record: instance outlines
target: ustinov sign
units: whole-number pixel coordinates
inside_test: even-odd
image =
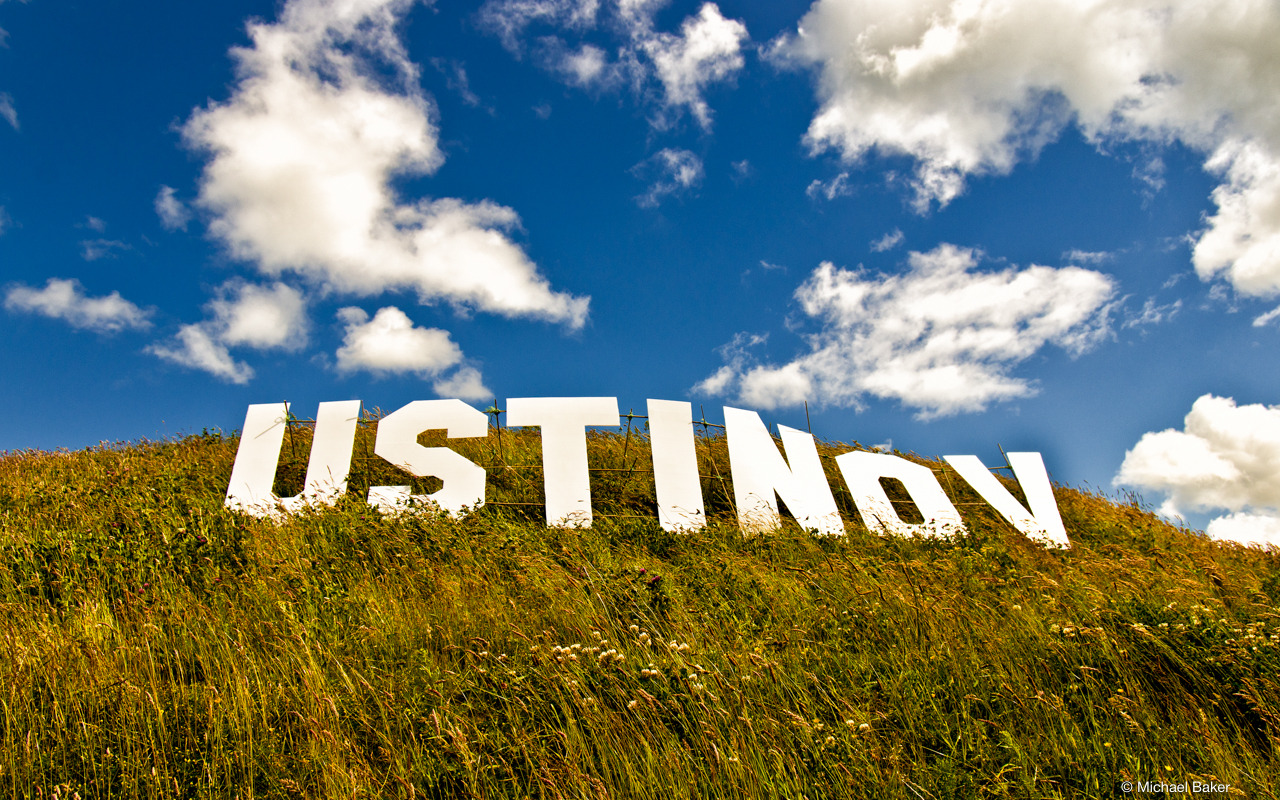
[[[811,434],[780,425],[781,453],[757,412],[728,407],[723,408],[737,516],[744,531],[755,532],[779,526],[779,497],[802,526],[825,535],[843,535],[845,529]],[[346,491],[361,401],[320,402],[304,488],[294,497],[279,497],[271,491],[288,418],[287,402],[249,406],[225,501],[228,507],[258,516],[274,516],[312,505],[331,504]],[[416,441],[423,431],[444,430],[448,438],[485,437],[488,433],[488,416],[458,399],[414,401],[378,421],[374,453],[414,476],[440,478],[444,486],[429,495],[413,495],[409,486],[376,486],[369,488],[368,503],[385,513],[400,513],[419,505],[433,505],[456,515],[485,504],[486,470],[448,447],[426,447]],[[509,427],[540,427],[548,525],[589,528],[592,518],[585,429],[620,425],[618,399],[610,397],[509,398],[506,413]],[[834,458],[860,514],[870,529],[888,535],[952,537],[966,532],[961,517],[930,469],[894,455],[854,450]],[[669,531],[694,531],[706,526],[706,514],[697,465],[692,407],[688,402],[650,399],[647,408],[659,523]],[[1050,548],[1070,546],[1040,453],[1008,453],[1009,463],[1028,501],[1025,508],[974,455],[946,456],[944,460],[1021,533]],[[910,524],[896,513],[881,483],[882,477],[901,481],[924,520]]]

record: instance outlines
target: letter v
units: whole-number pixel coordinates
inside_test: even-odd
[[[1030,510],[1026,508],[1000,483],[977,457],[972,455],[948,456],[943,457],[961,476],[1017,530],[1046,547],[1069,549],[1070,545],[1041,455],[1035,452],[1007,454],[1010,465],[1027,499]]]

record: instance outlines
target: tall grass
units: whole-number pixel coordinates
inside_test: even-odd
[[[730,477],[723,438],[701,438],[698,451],[712,524],[695,535],[670,535],[657,525],[646,441],[641,434],[591,436],[592,479],[596,523],[588,530],[547,529],[540,505],[542,497],[537,434],[510,430],[451,445],[489,468],[489,506],[461,520],[424,514],[384,519],[361,499],[367,485],[413,482],[376,458],[362,429],[349,494],[336,507],[300,514],[281,524],[230,514],[221,505],[237,441],[217,434],[67,453],[12,453],[0,458],[0,795],[20,797],[304,797],[777,798],[1117,797],[1121,781],[1222,781],[1241,797],[1274,797],[1280,729],[1280,557],[1211,541],[1161,521],[1133,502],[1055,487],[1073,549],[1048,552],[1020,536],[936,462],[971,531],[956,542],[877,537],[860,525],[846,495],[836,492],[850,529],[843,538],[814,538],[790,523],[776,532],[745,538],[732,521]],[[292,494],[305,471],[308,433],[298,428],[285,441],[277,490]],[[827,444],[826,457],[850,447]]]

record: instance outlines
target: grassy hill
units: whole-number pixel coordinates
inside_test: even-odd
[[[237,440],[208,432],[174,441],[0,456],[0,795],[43,798],[140,797],[789,798],[1118,797],[1122,781],[1229,783],[1233,797],[1271,798],[1280,772],[1280,556],[1222,544],[1170,526],[1135,504],[1059,486],[1055,489],[1073,549],[1047,552],[1017,534],[937,462],[972,535],[955,542],[879,538],[858,525],[846,492],[836,489],[850,534],[818,540],[792,525],[748,539],[732,524],[727,453],[721,437],[698,440],[711,526],[696,535],[668,535],[655,522],[647,446],[639,433],[590,437],[596,522],[591,530],[549,530],[542,521],[538,435],[508,430],[457,447],[489,470],[489,506],[460,521],[429,516],[383,519],[362,500],[367,485],[406,482],[373,456],[368,430],[360,430],[349,496],[338,505],[278,524],[228,513],[221,505]],[[296,492],[305,466],[308,432],[296,427],[285,441],[278,492]],[[851,446],[823,445],[833,487],[841,486],[829,457]]]

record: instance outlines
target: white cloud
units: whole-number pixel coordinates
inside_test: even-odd
[[[154,207],[163,227],[167,230],[185,230],[191,217],[190,210],[177,198],[175,189],[166,185],[162,185],[154,201]]]
[[[147,352],[174,363],[207,372],[220,379],[239,384],[247,383],[254,375],[254,370],[231,355],[229,347],[248,347],[260,350],[296,351],[306,344],[308,324],[305,299],[299,290],[279,282],[265,287],[234,280],[223,285],[206,307],[210,317],[200,322],[182,326],[172,341],[150,345]]]
[[[1238,512],[1210,520],[1205,531],[1212,540],[1225,541],[1264,548],[1280,547],[1280,516],[1242,512]]]
[[[1233,399],[1204,394],[1194,402],[1181,431],[1172,429],[1145,434],[1127,454],[1113,483],[1158,492],[1166,496],[1161,512],[1174,517],[1185,511],[1227,510],[1233,514],[1213,520],[1207,531],[1212,537],[1245,543],[1258,542],[1280,543],[1276,535],[1280,530],[1280,406],[1248,405],[1238,407]]]
[[[1280,7],[1269,0],[1170,3],[1165,0],[900,0],[816,0],[793,35],[776,40],[770,50],[776,61],[817,68],[821,107],[808,129],[807,142],[814,151],[834,150],[852,164],[872,151],[913,158],[915,204],[922,212],[933,202],[944,205],[963,191],[968,176],[1006,173],[1074,122],[1094,142],[1135,141],[1157,148],[1176,141],[1207,154],[1206,167],[1223,180],[1212,196],[1217,208],[1198,237],[1192,260],[1204,280],[1221,274],[1245,294],[1269,296],[1280,293],[1280,108],[1273,102],[1280,75],[1275,43],[1280,40]]]
[[[147,352],[170,362],[209,373],[223,380],[237,384],[247,384],[254,375],[254,370],[245,363],[236,361],[230,354],[226,345],[216,340],[205,325],[191,324],[182,326],[171,343],[166,344],[156,343],[147,348]]]
[[[1183,304],[1181,299],[1175,300],[1172,304],[1158,305],[1153,297],[1146,299],[1142,308],[1138,313],[1126,312],[1126,318],[1122,325],[1123,328],[1141,328],[1170,321],[1176,316],[1181,309]]]
[[[1095,266],[1103,264],[1114,260],[1115,254],[1110,252],[1102,251],[1086,251],[1077,249],[1073,249],[1063,254],[1063,259],[1069,263],[1074,264],[1086,264]]]
[[[342,308],[338,313],[346,328],[342,347],[337,352],[336,366],[342,373],[363,370],[378,374],[412,373],[435,375],[461,362],[463,353],[450,337],[449,332],[440,329],[416,327],[406,314],[398,308],[390,306],[379,310],[371,320],[362,309],[355,307]]]
[[[1263,327],[1271,323],[1280,317],[1280,306],[1254,318],[1251,324],[1255,327]]]
[[[650,181],[649,190],[635,198],[641,207],[656,207],[667,197],[680,196],[700,185],[704,174],[703,164],[700,158],[690,151],[682,149],[665,148],[632,168],[632,173],[643,180]]]
[[[620,77],[620,73],[609,65],[607,54],[601,48],[585,43],[576,51],[558,46],[558,41],[552,40],[547,43],[545,53],[547,59],[554,71],[558,72],[570,85],[582,88],[590,88],[596,86],[607,87],[615,84]]]
[[[462,366],[449,376],[439,379],[433,383],[433,391],[441,397],[475,401],[492,399],[495,395],[483,382],[482,376],[478,370],[470,366]]]
[[[293,272],[332,292],[369,297],[393,290],[414,289],[423,303],[445,300],[460,308],[555,321],[578,327],[585,323],[589,299],[555,291],[508,233],[520,227],[515,211],[494,203],[444,199],[402,202],[393,188],[393,178],[433,172],[442,161],[432,107],[417,85],[417,70],[397,37],[396,26],[412,0],[289,0],[276,23],[250,23],[251,47],[233,49],[239,78],[230,99],[195,111],[182,130],[189,145],[209,154],[197,202],[213,215],[209,232],[269,277]]]
[[[19,122],[17,112],[11,96],[7,93],[0,93],[0,117],[9,123],[14,130],[19,130]]]
[[[471,88],[469,78],[464,65],[459,61],[434,58],[430,60],[434,68],[446,77],[446,84],[449,89],[457,93],[460,99],[467,105],[473,107],[480,107],[482,103],[480,98]]]
[[[1075,355],[1088,349],[1108,332],[1107,318],[1115,286],[1108,276],[1079,268],[1028,267],[978,272],[975,252],[945,244],[927,253],[910,253],[906,274],[873,276],[823,263],[795,293],[806,315],[821,322],[821,330],[807,338],[810,351],[783,365],[759,364],[745,348],[760,341],[735,341],[724,353],[727,364],[697,388],[718,394],[735,390],[739,402],[761,408],[797,405],[805,399],[840,406],[860,406],[865,396],[897,400],[927,418],[983,409],[994,402],[1032,395],[1036,391],[1028,381],[1010,376],[1011,369],[1051,343]]]
[[[600,0],[496,0],[490,0],[481,9],[478,18],[482,26],[499,36],[505,47],[514,53],[522,52],[522,36],[531,24],[540,23],[580,30],[595,27]]]
[[[824,198],[829,201],[844,196],[852,195],[852,188],[849,183],[849,172],[842,172],[826,182],[819,179],[813,180],[806,189],[806,195],[811,199],[817,199]]]
[[[231,346],[247,346],[261,350],[275,349],[298,350],[305,344],[308,325],[305,299],[299,290],[279,282],[266,287],[239,282],[233,282],[223,286],[218,295],[208,306],[215,318],[206,328],[222,343]]]
[[[115,333],[129,329],[144,329],[150,326],[149,312],[126,300],[116,290],[105,296],[91,297],[85,294],[83,286],[75,279],[50,278],[42,290],[23,285],[14,286],[7,291],[4,304],[8,311],[34,313],[63,321],[75,328],[86,329],[101,333]]]
[[[747,29],[740,21],[724,19],[715,3],[705,3],[696,17],[685,18],[679,35],[664,33],[638,34],[641,48],[650,58],[664,90],[666,108],[686,108],[705,130],[711,128],[711,112],[702,94],[709,85],[732,78],[744,66],[740,46],[748,37]]]
[[[90,262],[105,258],[115,258],[119,253],[133,249],[128,243],[117,240],[96,239],[81,241],[81,255],[83,259]]]
[[[901,244],[904,238],[903,232],[896,227],[894,230],[886,233],[882,237],[871,243],[870,247],[873,252],[884,252],[894,248]]]
[[[653,17],[666,0],[615,0],[602,6],[597,0],[489,0],[478,14],[481,25],[496,34],[513,54],[522,54],[528,28],[537,24],[582,35],[605,26],[615,53],[611,59],[605,47],[585,42],[573,46],[558,35],[538,38],[542,65],[563,77],[568,84],[586,88],[631,88],[638,96],[655,101],[655,113],[649,120],[656,129],[667,129],[688,112],[705,131],[711,128],[712,112],[704,97],[709,86],[733,80],[744,64],[742,48],[750,35],[742,22],[725,18],[715,3],[705,3],[696,14],[683,19],[678,33],[655,31]]]
[[[1237,290],[1246,295],[1268,297],[1280,294],[1280,134],[1275,141],[1265,146],[1256,141],[1230,141],[1221,145],[1205,165],[1209,170],[1224,177],[1224,181],[1212,193],[1218,211],[1208,219],[1208,228],[1198,240],[1193,251],[1193,263],[1199,276],[1206,281],[1222,273]],[[1276,70],[1273,77],[1280,81],[1280,70]]]

